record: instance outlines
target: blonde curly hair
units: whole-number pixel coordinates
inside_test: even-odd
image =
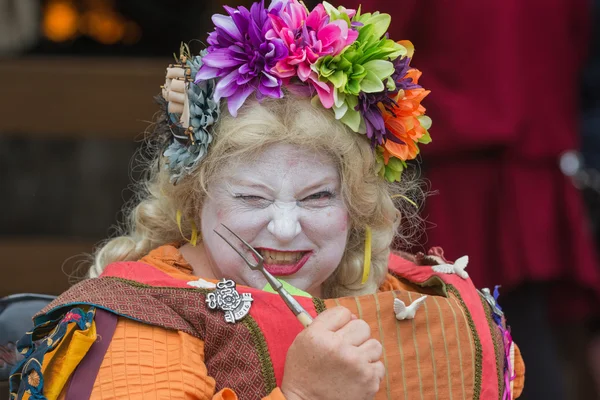
[[[170,182],[170,174],[162,158],[163,144],[151,138],[148,143],[152,155],[145,159],[146,176],[138,183],[135,198],[125,209],[126,220],[118,229],[118,235],[104,242],[95,253],[89,276],[97,278],[108,264],[116,261],[137,260],[154,248],[169,243],[182,241],[182,235],[176,221],[176,214],[179,209],[184,217],[183,235],[190,237],[192,220],[199,227],[202,206],[213,181],[219,179],[222,167],[232,160],[256,158],[266,146],[282,142],[328,153],[337,166],[341,182],[341,193],[349,214],[349,231],[346,250],[339,266],[323,285],[324,298],[374,293],[385,278],[392,241],[398,236],[405,242],[410,235],[398,233],[401,214],[404,219],[403,227],[416,228],[421,224],[414,204],[422,198],[422,191],[418,182],[411,174],[405,173],[400,183],[391,184],[375,174],[375,155],[368,140],[362,135],[349,131],[346,126],[335,119],[332,112],[312,105],[310,99],[287,93],[284,99],[248,100],[235,118],[229,115],[222,106],[223,114],[213,130],[213,139],[207,156],[191,174],[182,179],[175,185]],[[366,226],[371,228],[372,240],[371,273],[367,282],[361,285],[364,255]],[[158,117],[151,137],[160,137],[160,131],[167,129],[164,112]]]

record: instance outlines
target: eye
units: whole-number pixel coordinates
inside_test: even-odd
[[[300,201],[305,202],[327,200],[333,198],[333,194],[329,191],[320,191],[322,192],[315,193],[306,197]]]
[[[237,194],[233,197],[240,200],[248,205],[264,208],[271,204],[271,201],[267,199],[260,196],[252,195]]]
[[[247,201],[254,201],[267,200],[259,196],[247,195],[236,195],[235,198],[241,199]]]

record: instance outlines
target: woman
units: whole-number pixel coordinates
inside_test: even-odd
[[[226,7],[229,16],[214,15],[209,49],[194,57],[183,47],[180,63],[169,66],[161,100],[166,112],[156,121],[156,151],[137,203],[131,209],[123,235],[109,240],[96,253],[89,279],[71,288],[36,317],[37,327],[18,343],[25,358],[16,368],[10,382],[14,398],[121,398],[266,399],[477,398],[486,399],[517,396],[522,386],[522,363],[493,296],[479,295],[466,275],[464,262],[448,263],[440,252],[404,259],[389,251],[402,217],[414,214],[409,196],[415,184],[400,176],[407,160],[417,156],[419,142],[427,144],[429,121],[420,102],[428,93],[418,85],[419,72],[408,66],[413,51],[409,42],[393,42],[384,35],[390,22],[388,14],[364,14],[323,3],[310,12],[302,4],[294,0],[254,4],[251,9]],[[279,278],[314,320],[305,330],[277,294],[217,233],[245,249],[223,226],[235,232],[260,253],[266,270]],[[402,215],[397,207],[409,205]]]

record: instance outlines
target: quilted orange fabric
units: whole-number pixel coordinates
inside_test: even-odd
[[[91,400],[129,399],[134,400],[174,399],[199,400],[234,400],[238,398],[232,390],[225,389],[215,394],[215,382],[207,373],[204,363],[204,345],[203,341],[184,333],[151,326],[124,318],[120,318],[113,338],[97,376],[92,393]],[[285,398],[278,389],[265,399],[280,400]]]
[[[204,364],[204,345],[202,341],[187,334],[148,325],[120,317],[113,338],[97,376],[91,398],[96,399],[159,399],[163,398],[184,399],[211,399],[214,393],[215,381],[208,376]]]

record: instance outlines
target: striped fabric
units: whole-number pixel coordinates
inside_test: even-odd
[[[465,312],[458,301],[451,293],[449,297],[429,296],[416,314],[415,319],[398,321],[394,318],[393,303],[396,297],[409,304],[422,295],[413,292],[393,291],[370,296],[354,297],[326,300],[325,304],[329,308],[340,305],[348,308],[359,317],[368,322],[375,338],[383,344],[384,350],[383,359],[387,373],[376,399],[418,399],[449,399],[454,400],[473,399],[475,382],[475,349],[470,326]]]

